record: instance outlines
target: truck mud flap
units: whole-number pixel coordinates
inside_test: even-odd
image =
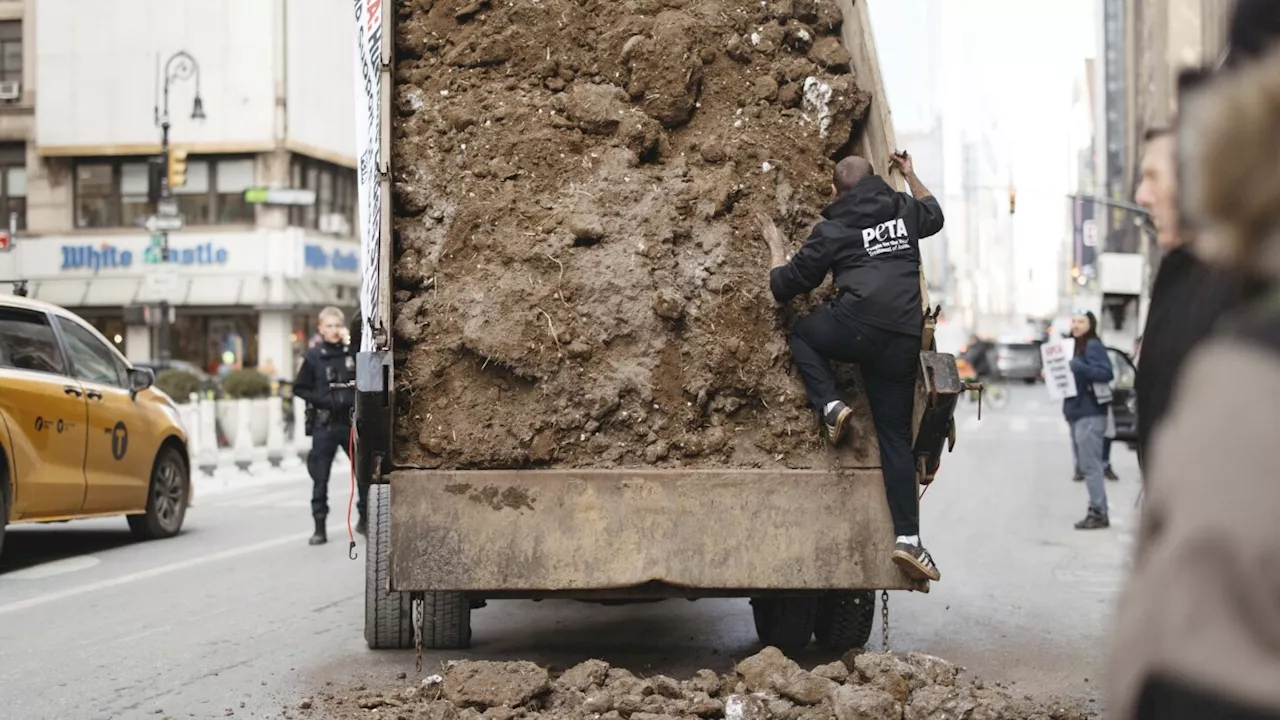
[[[940,466],[943,450],[955,442],[954,415],[960,395],[964,390],[953,355],[927,351],[921,353],[919,391],[917,400],[918,417],[914,448],[914,454],[924,469],[919,480],[922,485],[931,483]]]
[[[391,584],[396,591],[462,591],[483,597],[694,597],[759,595],[761,591],[860,589],[920,589],[890,561],[894,539],[880,469],[824,470],[549,470],[473,471],[397,470],[391,474]]]

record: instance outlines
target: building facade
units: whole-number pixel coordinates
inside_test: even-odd
[[[131,0],[125,3],[90,0],[0,0],[0,210],[16,231],[9,251],[0,255],[0,279],[25,279],[30,296],[65,306],[86,318],[135,362],[157,359],[164,331],[171,356],[213,372],[226,367],[256,367],[276,377],[290,378],[315,326],[315,311],[328,304],[355,310],[359,285],[356,200],[353,52],[348,5],[297,0]],[[171,190],[185,226],[168,234],[168,261],[162,256],[163,236],[143,226],[156,211],[148,160],[158,155],[167,93],[171,149],[187,152],[185,182]],[[185,51],[194,62],[189,74],[175,55]]]

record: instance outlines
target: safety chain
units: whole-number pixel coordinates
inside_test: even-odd
[[[889,595],[887,590],[882,590],[881,597],[882,633],[882,652],[886,653],[889,652]]]
[[[424,613],[424,595],[421,593],[414,593],[411,597],[414,635],[415,653],[415,671],[420,673],[422,669],[422,636]]]

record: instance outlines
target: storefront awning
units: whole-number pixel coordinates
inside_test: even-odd
[[[29,293],[32,298],[72,309],[89,307],[100,308],[156,303],[163,299],[176,306],[211,307],[315,307],[333,304],[351,304],[358,295],[356,286],[343,286],[310,280],[283,279],[283,298],[270,292],[270,279],[265,277],[213,276],[201,278],[179,277],[172,292],[163,298],[154,294],[140,278],[101,278],[66,280],[39,280],[30,282]]]

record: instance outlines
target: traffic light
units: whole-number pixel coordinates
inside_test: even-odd
[[[168,171],[168,184],[170,189],[181,187],[186,184],[187,160],[188,153],[186,150],[174,149],[169,150]]]
[[[1010,186],[1009,193],[1009,214],[1014,216],[1016,207],[1016,189]]]

